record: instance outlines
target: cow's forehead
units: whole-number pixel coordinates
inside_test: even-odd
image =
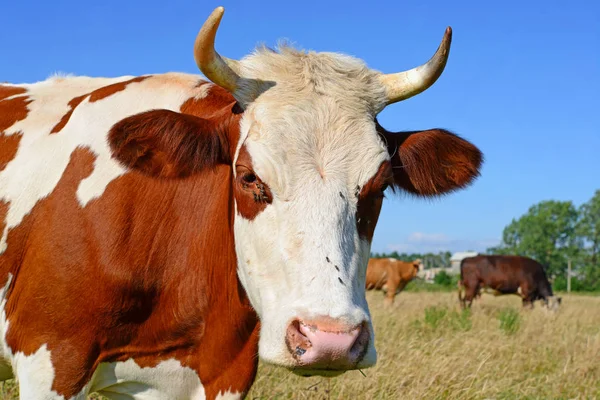
[[[368,113],[374,116],[384,108],[387,100],[386,91],[379,78],[380,73],[367,67],[362,60],[341,53],[304,51],[281,45],[276,52],[266,48],[260,48],[240,61],[241,74],[245,79],[242,83],[242,97],[260,95],[257,100],[274,101],[284,104],[293,104],[301,99],[310,103],[313,94],[329,98],[350,113]]]
[[[374,120],[376,115],[386,104],[385,89],[378,78],[379,72],[369,69],[362,60],[336,53],[300,51],[283,45],[276,51],[261,47],[240,62],[242,75],[246,78],[238,95],[244,102],[244,97],[250,99],[242,122],[240,145],[245,144],[252,158],[256,172],[273,185],[289,189],[292,181],[301,186],[303,181],[313,181],[316,174],[343,181],[349,185],[360,185],[373,176],[383,161],[389,157],[381,140],[376,133]]]
[[[259,101],[250,106],[242,121],[241,130],[245,148],[250,154],[255,172],[271,186],[273,190],[281,195],[292,195],[297,191],[306,190],[307,185],[331,182],[341,189],[344,185],[350,190],[355,191],[356,186],[362,186],[376,173],[382,162],[390,158],[386,148],[376,131],[375,124],[370,114],[364,113],[354,113],[341,107],[329,98],[319,98],[315,95],[311,101],[300,98],[296,104],[276,104],[275,102]]]

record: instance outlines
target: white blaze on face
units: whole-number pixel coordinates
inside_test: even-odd
[[[356,217],[357,205],[357,187],[362,187],[375,176],[382,163],[389,159],[389,154],[376,132],[373,114],[368,105],[352,95],[355,91],[368,90],[370,85],[354,81],[356,88],[345,91],[341,88],[332,89],[325,95],[306,89],[296,90],[285,81],[269,89],[247,108],[241,124],[241,138],[238,149],[243,145],[251,158],[253,171],[272,191],[273,201],[251,221],[236,213],[235,232],[240,279],[261,319],[261,331],[259,349],[262,358],[275,363],[291,366],[295,363],[285,344],[286,329],[292,320],[329,317],[352,326],[366,322],[372,335],[369,347],[360,367],[373,365],[376,357],[369,312],[364,292],[366,267],[371,244],[359,236]],[[343,56],[340,61],[349,62]]]

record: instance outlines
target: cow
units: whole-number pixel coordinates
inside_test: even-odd
[[[449,53],[452,32],[448,27],[439,49],[425,65],[403,72],[386,74],[370,69],[360,60],[337,53],[307,52],[284,46],[276,50],[260,47],[240,61],[218,55],[214,39],[224,11],[220,6],[205,21],[194,43],[195,60],[203,76],[177,73],[109,78],[55,76],[35,84],[0,85],[0,378],[16,377],[22,399],[83,399],[94,391],[112,399],[243,398],[253,383],[259,358],[302,375],[334,375],[376,364],[373,329],[364,289],[370,247],[386,188],[391,187],[422,197],[435,197],[466,187],[478,177],[483,155],[471,142],[443,129],[389,133],[375,119],[386,106],[423,92],[440,77]]]
[[[550,310],[557,311],[562,299],[553,295],[552,289],[542,265],[536,261],[528,257],[512,255],[481,255],[466,258],[461,261],[461,275],[458,284],[458,297],[463,309],[468,304],[469,309],[475,297],[480,297],[482,292],[489,293],[498,296],[508,294],[515,294],[521,297],[523,306],[533,308],[534,301],[542,300],[544,305]]]
[[[372,258],[368,261],[366,277],[366,290],[382,290],[385,296],[384,301],[384,306],[388,307],[393,305],[395,296],[401,292],[409,282],[417,276],[422,261],[418,259],[411,262],[407,262],[391,258]]]

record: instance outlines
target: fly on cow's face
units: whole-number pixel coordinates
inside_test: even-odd
[[[267,189],[263,183],[259,182],[254,174],[249,174],[243,177],[242,184],[242,188],[252,191],[253,198],[255,202],[260,203],[264,202],[267,203],[269,202],[269,195]]]
[[[259,193],[253,192],[255,202],[268,202],[269,198],[266,190],[264,184],[257,182],[255,185]]]

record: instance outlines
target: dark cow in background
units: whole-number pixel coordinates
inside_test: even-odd
[[[465,308],[467,301],[470,308],[474,298],[480,294],[482,290],[490,292],[496,296],[507,294],[517,294],[522,298],[523,306],[529,306],[533,308],[533,302],[541,299],[549,309],[556,310],[561,302],[561,297],[555,297],[542,265],[533,259],[521,256],[487,255],[464,258],[461,264],[461,278],[458,284],[459,290],[458,294],[462,307]],[[461,295],[464,289],[464,296]]]

